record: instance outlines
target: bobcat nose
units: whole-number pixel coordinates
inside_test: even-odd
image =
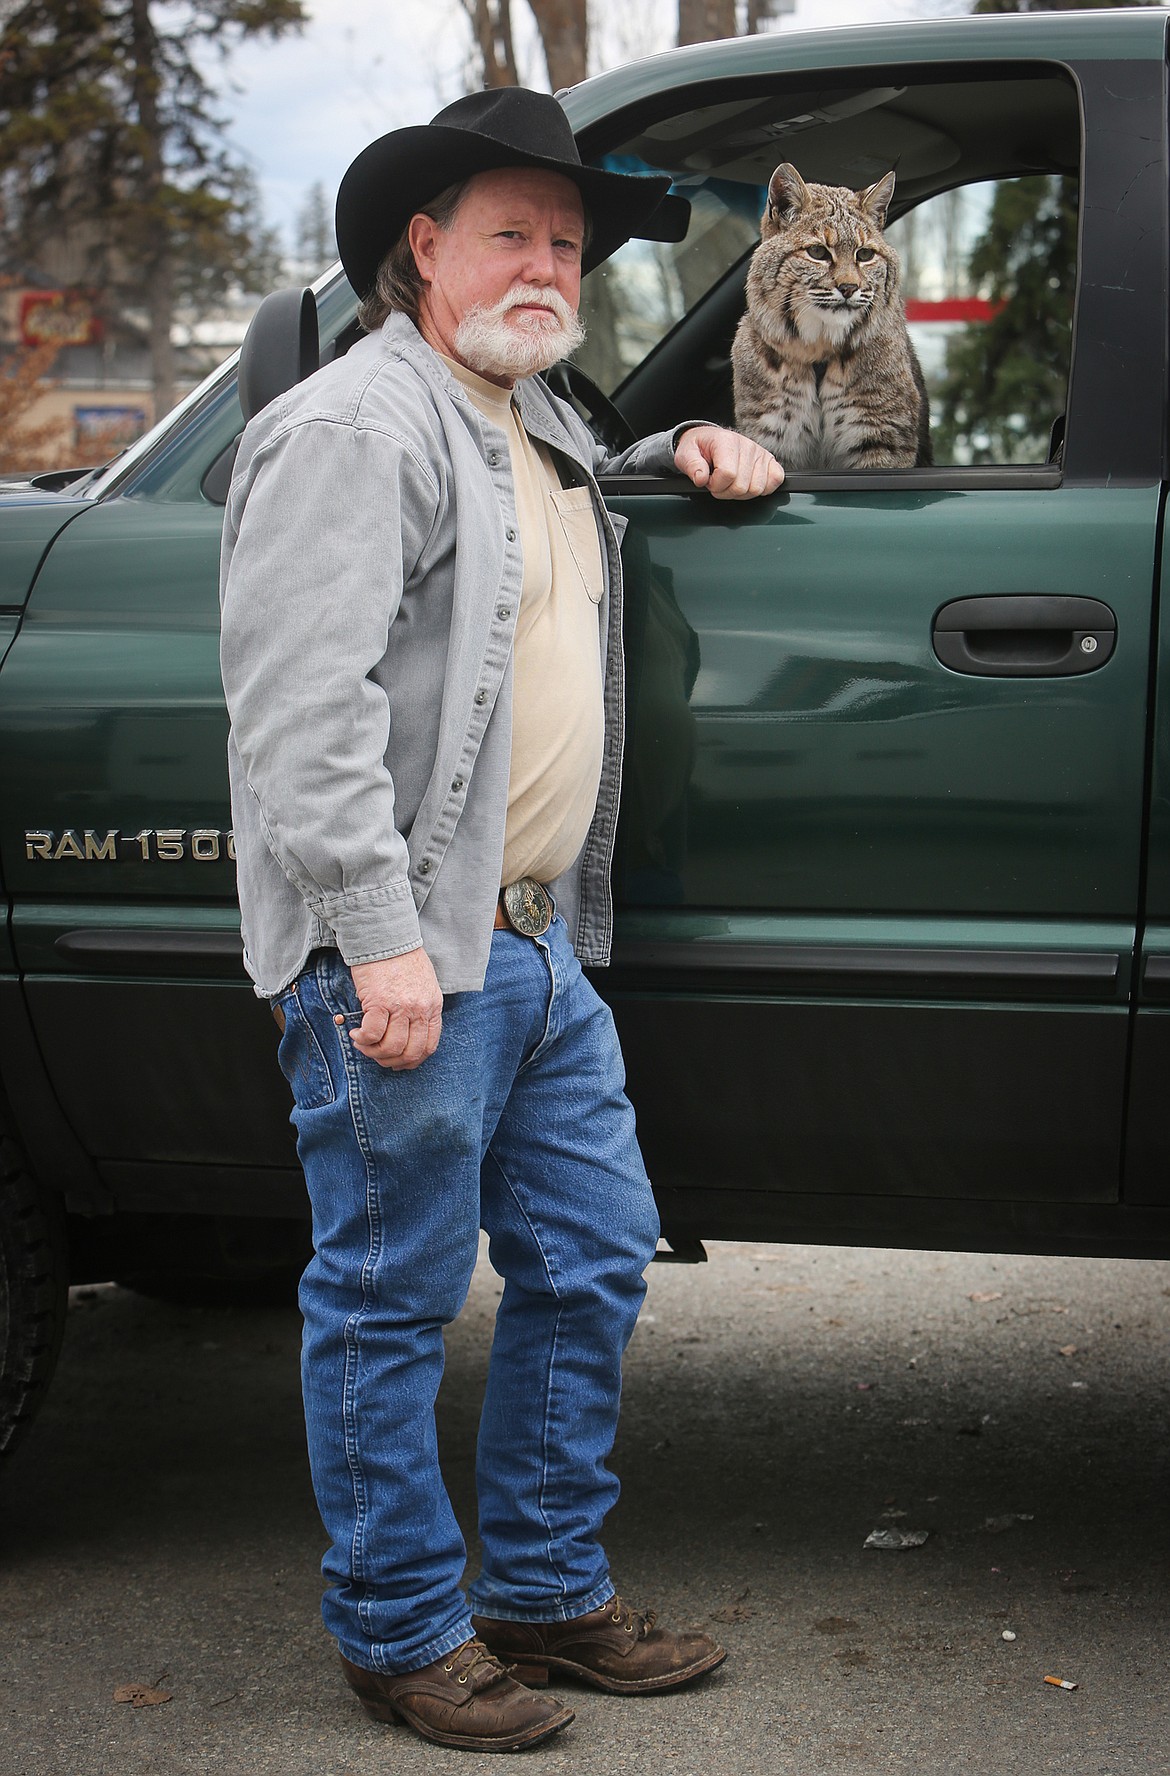
[[[859,284],[856,282],[838,282],[837,287],[841,295],[847,300],[853,296],[859,290]]]

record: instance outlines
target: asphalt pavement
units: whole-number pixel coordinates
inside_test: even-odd
[[[629,1601],[719,1634],[731,1653],[721,1672],[677,1695],[624,1700],[561,1685],[578,1714],[572,1728],[523,1759],[531,1773],[667,1770],[681,1776],[951,1776],[1161,1776],[1170,1769],[1167,1607],[1170,1264],[716,1244],[706,1266],[657,1265],[626,1368],[626,1402],[615,1462],[625,1490],[606,1534],[616,1581]],[[426,1747],[405,1729],[371,1724],[344,1686],[317,1615],[322,1537],[309,1486],[299,1406],[296,1311],[167,1306],[109,1285],[75,1292],[61,1368],[42,1417],[3,1478],[0,1514],[0,1770],[22,1776],[334,1776],[499,1769],[499,1759]],[[449,1483],[462,1522],[472,1528],[474,1434],[498,1281],[482,1262],[467,1310],[452,1332],[439,1421]],[[920,1545],[895,1550],[864,1547],[870,1532],[927,1532]]]

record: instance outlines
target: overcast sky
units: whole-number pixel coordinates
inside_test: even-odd
[[[306,0],[312,21],[301,36],[274,44],[254,43],[239,50],[226,65],[230,88],[222,91],[223,71],[211,70],[231,121],[230,138],[252,165],[260,181],[266,217],[288,236],[309,186],[320,179],[332,198],[346,166],[365,144],[392,128],[427,121],[439,107],[464,92],[469,36],[458,0]],[[595,67],[612,66],[671,46],[678,0],[592,0]],[[784,31],[964,11],[961,0],[797,0],[796,12],[781,22]],[[534,86],[548,84],[524,0],[512,0],[523,76]]]

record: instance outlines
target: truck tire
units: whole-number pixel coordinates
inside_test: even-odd
[[[38,1189],[15,1142],[0,1132],[0,1459],[10,1455],[35,1415],[55,1368],[64,1329],[68,1282],[68,1270],[64,1215],[59,1200]]]

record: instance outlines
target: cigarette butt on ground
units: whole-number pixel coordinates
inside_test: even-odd
[[[1075,1690],[1079,1687],[1076,1682],[1050,1675],[1045,1675],[1043,1681],[1048,1684],[1069,1691]]]

